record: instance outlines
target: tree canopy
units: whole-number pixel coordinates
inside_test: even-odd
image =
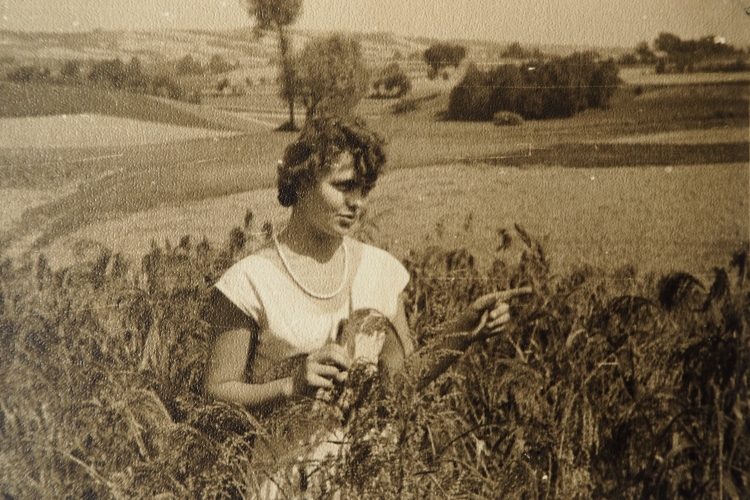
[[[314,38],[307,44],[296,60],[297,80],[297,95],[306,108],[308,116],[321,112],[341,114],[348,114],[366,93],[368,85],[368,72],[365,65],[360,43],[352,37],[340,34],[335,34],[330,36]]]
[[[397,62],[392,62],[384,68],[377,79],[372,83],[375,91],[375,95],[379,97],[401,97],[411,90],[411,82],[406,74]]]
[[[302,8],[302,0],[244,0],[245,5],[249,15],[256,20],[255,30],[268,30],[277,31],[286,27],[294,23],[301,12]]]
[[[450,95],[447,117],[452,120],[488,121],[499,111],[516,112],[525,119],[536,119],[569,117],[588,108],[601,108],[607,106],[612,95],[620,82],[617,65],[611,60],[601,61],[592,52],[576,53],[564,58],[557,58],[531,66],[503,65],[486,70],[481,70],[472,64],[468,68],[462,80],[452,91]]]
[[[445,43],[435,43],[426,49],[423,55],[424,59],[430,67],[429,77],[434,77],[439,73],[441,69],[449,67],[457,67],[466,56],[466,48],[460,45]]]
[[[281,66],[278,79],[280,86],[280,96],[287,102],[289,110],[289,121],[280,127],[281,130],[296,130],[294,111],[294,106],[296,91],[295,87],[296,79],[294,63],[292,59],[287,31],[287,27],[296,21],[302,11],[302,0],[243,0],[250,17],[254,18],[256,22],[255,29],[258,34],[264,31],[275,31],[278,38],[280,61]]]
[[[654,46],[657,50],[665,52],[671,56],[682,54],[688,54],[696,56],[706,56],[724,54],[732,54],[737,50],[729,44],[716,42],[716,36],[710,35],[704,36],[697,39],[682,40],[679,36],[666,32],[661,32],[654,41]]]

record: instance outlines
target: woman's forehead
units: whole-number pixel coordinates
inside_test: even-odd
[[[347,151],[343,151],[332,158],[329,165],[329,169],[328,173],[330,177],[337,178],[353,178],[357,175],[354,166],[354,156]]]

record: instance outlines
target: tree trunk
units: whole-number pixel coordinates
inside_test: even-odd
[[[289,40],[283,26],[278,25],[277,30],[279,41],[279,46],[281,61],[281,96],[287,102],[289,109],[289,121],[279,129],[287,131],[296,131],[297,129],[295,122],[294,109],[295,92],[294,85],[294,72],[293,63],[289,57]]]

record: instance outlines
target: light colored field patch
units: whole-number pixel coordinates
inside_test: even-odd
[[[6,188],[0,190],[0,197],[2,200],[2,209],[0,212],[0,230],[7,230],[12,228],[13,222],[19,219],[26,210],[46,203],[54,199],[55,193],[50,190],[24,189],[16,189]]]
[[[502,167],[453,165],[394,171],[380,180],[371,197],[371,213],[376,243],[403,257],[410,250],[436,244],[449,248],[464,247],[475,253],[481,264],[488,265],[495,254],[498,227],[512,229],[516,222],[542,241],[556,270],[579,265],[592,265],[612,269],[631,262],[641,270],[684,270],[702,274],[727,263],[730,254],[749,238],[750,220],[747,192],[750,170],[741,164],[662,167],[590,169],[551,168],[519,169]],[[137,258],[149,251],[151,241],[176,243],[182,235],[207,236],[212,243],[226,245],[230,228],[241,225],[247,207],[254,210],[257,229],[265,219],[281,225],[289,212],[279,207],[272,188],[173,207],[163,207],[83,228],[57,243],[48,254],[60,264],[70,263],[74,241],[93,240]]]
[[[211,137],[227,137],[236,134],[232,132],[222,132],[213,130],[180,126],[93,114],[79,114],[16,118],[0,118],[0,148],[55,148],[100,147],[152,144],[183,140]]]
[[[633,85],[675,85],[736,82],[750,81],[750,72],[681,73],[675,74],[656,74],[652,66],[647,68],[624,68],[620,70],[620,76],[625,83]]]
[[[723,128],[717,129],[676,131],[663,133],[633,135],[610,140],[605,142],[624,144],[704,144],[737,143],[744,142],[750,140],[750,130],[747,128]],[[592,142],[602,142],[600,141],[589,141]]]

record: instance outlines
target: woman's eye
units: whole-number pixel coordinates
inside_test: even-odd
[[[358,186],[359,185],[355,182],[351,181],[346,181],[344,182],[334,183],[334,187],[340,191],[351,191],[357,188]]]

